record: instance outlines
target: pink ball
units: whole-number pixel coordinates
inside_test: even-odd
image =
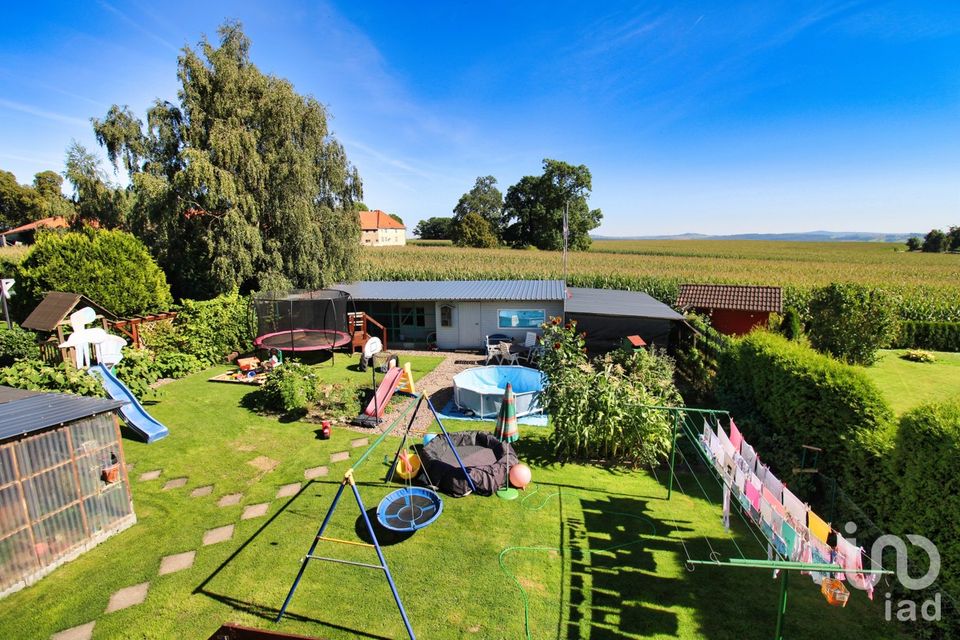
[[[531,482],[532,476],[531,469],[526,464],[518,463],[511,468],[509,476],[510,482],[513,486],[522,490]]]

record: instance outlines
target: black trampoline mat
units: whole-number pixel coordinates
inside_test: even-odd
[[[487,447],[471,445],[457,447],[461,459],[465,467],[479,467],[493,465],[498,461],[495,452],[491,449]],[[458,464],[452,454],[448,456],[444,456],[444,461],[454,465]]]

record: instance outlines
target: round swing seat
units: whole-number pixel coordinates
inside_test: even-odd
[[[437,519],[442,512],[443,505],[440,496],[431,490],[420,487],[405,487],[389,493],[380,503],[377,509],[377,518],[380,524],[390,530],[397,532],[411,532],[426,527]]]

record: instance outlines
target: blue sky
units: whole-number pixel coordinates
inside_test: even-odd
[[[253,42],[251,58],[264,71],[286,78],[330,107],[333,131],[362,175],[367,205],[400,214],[411,228],[421,218],[447,215],[479,175],[495,175],[503,192],[523,175],[537,174],[545,156],[588,165],[594,177],[591,204],[605,212],[599,233],[612,235],[807,231],[816,229],[903,232],[960,224],[960,2],[733,3],[497,2],[472,3],[332,2],[111,2],[17,3],[7,7],[0,29],[0,166],[27,183],[38,170],[63,170],[64,151],[72,138],[95,149],[89,118],[103,116],[112,103],[127,104],[141,115],[155,98],[175,100],[177,51],[207,35],[212,39],[224,18],[240,19]]]

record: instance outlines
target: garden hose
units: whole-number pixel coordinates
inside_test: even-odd
[[[501,571],[512,580],[520,592],[523,604],[525,636],[527,640],[532,640],[529,617],[529,598],[526,591],[518,579],[506,566],[505,557],[509,554],[516,551],[551,552],[562,554],[566,551],[577,551],[583,554],[588,555],[613,551],[643,542],[641,539],[597,549],[586,549],[571,546],[559,547],[533,546],[508,546],[499,552],[498,563]],[[605,514],[622,516],[642,521],[650,525],[652,535],[656,535],[656,528],[654,522],[645,516],[617,511],[604,511]],[[523,504],[540,490],[536,489],[520,502],[521,507],[529,511],[537,511],[543,508],[549,499],[559,495],[559,491],[547,495],[538,507],[527,507]]]

